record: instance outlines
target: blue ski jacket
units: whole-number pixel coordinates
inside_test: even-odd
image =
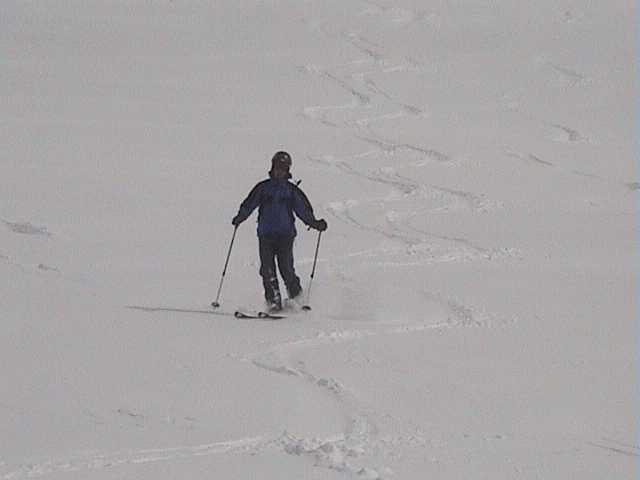
[[[251,191],[247,197],[241,204],[238,214],[233,220],[239,224],[248,218],[255,209],[259,207],[258,223],[257,232],[259,236],[295,237],[297,233],[295,226],[294,212],[299,219],[308,226],[314,225],[317,221],[314,216],[313,209],[307,197],[299,187],[285,179],[270,178],[258,183]]]

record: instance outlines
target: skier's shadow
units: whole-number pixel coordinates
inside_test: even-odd
[[[230,313],[221,311],[198,309],[175,308],[169,307],[154,307],[142,306],[131,305],[124,307],[131,310],[141,311],[149,313],[167,312],[174,313],[186,313],[199,314],[218,315],[222,315],[231,316],[234,314]]]

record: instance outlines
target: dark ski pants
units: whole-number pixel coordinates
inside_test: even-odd
[[[281,304],[282,300],[280,293],[278,280],[276,272],[276,259],[278,268],[286,286],[289,297],[292,298],[300,294],[301,290],[300,279],[296,275],[294,267],[293,249],[294,237],[281,237],[259,236],[259,252],[261,264],[260,271],[264,288],[265,298],[268,303],[272,303]]]

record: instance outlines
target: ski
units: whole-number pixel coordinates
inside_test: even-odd
[[[149,313],[157,313],[161,312],[174,313],[197,314],[204,314],[226,316],[233,316],[237,318],[273,320],[282,319],[286,318],[286,316],[262,311],[250,312],[241,310],[231,311],[214,308],[210,310],[207,310],[195,308],[185,308],[167,307],[163,306],[155,307],[139,306],[131,305],[126,307],[127,309],[141,311]]]
[[[270,319],[283,319],[287,317],[284,315],[260,311],[258,314],[259,318]]]
[[[252,312],[248,312],[240,310],[236,310],[233,315],[237,318],[243,318],[266,319],[270,319],[274,320],[287,318],[283,315],[274,314],[267,312],[262,311]]]

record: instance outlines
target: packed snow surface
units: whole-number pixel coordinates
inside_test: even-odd
[[[0,180],[0,480],[49,479],[600,479],[635,479],[640,451],[637,432],[636,223],[640,182],[633,160],[636,134],[636,6],[634,1],[540,0],[533,2],[473,0],[259,0],[35,1],[3,0],[0,17]],[[277,149],[292,153],[293,175],[329,228],[322,236],[313,287],[308,289],[318,235],[298,222],[296,265],[312,310],[291,306],[284,320],[237,319],[230,315],[237,307],[262,308],[254,216],[238,228],[216,314],[212,309],[232,234],[231,218],[253,185],[264,178]]]

